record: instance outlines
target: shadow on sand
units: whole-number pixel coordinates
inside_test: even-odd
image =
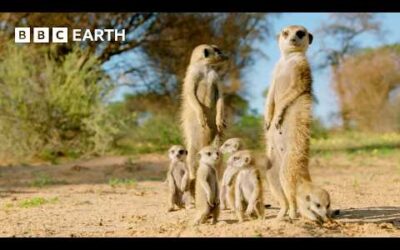
[[[360,223],[360,222],[365,223],[391,223],[398,227],[399,229],[400,225],[400,207],[386,206],[379,207],[373,207],[359,208],[341,209],[340,214],[335,217],[337,219],[344,219],[349,222]]]

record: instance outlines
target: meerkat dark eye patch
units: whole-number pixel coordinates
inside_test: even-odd
[[[206,59],[209,55],[209,53],[208,49],[204,49],[203,54],[204,52],[204,56]]]
[[[318,203],[315,204],[317,208],[320,208],[322,206]]]
[[[248,157],[246,157],[245,160],[246,163],[249,163],[250,162],[250,158]]]
[[[309,33],[308,35],[309,39],[309,44],[311,44],[313,40],[313,35]]]
[[[304,37],[306,33],[304,31],[300,30],[296,32],[296,36],[301,39],[302,38]]]
[[[308,195],[305,197],[306,201],[310,201],[310,196]]]
[[[210,156],[211,156],[211,152],[207,152],[207,155]]]
[[[214,51],[218,54],[222,54],[222,51],[219,49],[215,47],[214,46]]]
[[[179,150],[178,153],[180,154],[184,154],[185,152],[185,150]]]
[[[237,161],[238,159],[239,161],[239,157],[234,157],[233,160]]]

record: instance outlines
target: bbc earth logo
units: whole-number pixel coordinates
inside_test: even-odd
[[[15,43],[68,43],[70,38],[74,42],[90,41],[94,42],[101,41],[113,41],[117,42],[121,41],[125,41],[125,30],[109,29],[96,29],[92,30],[88,29],[71,29],[71,34],[68,27],[51,27],[53,28],[45,27],[16,27],[15,30]]]

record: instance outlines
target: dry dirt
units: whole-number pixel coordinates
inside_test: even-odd
[[[274,220],[278,210],[276,201],[272,198],[265,184],[265,203],[273,206],[266,210],[266,217],[265,221],[255,220],[238,223],[234,213],[227,211],[221,212],[220,220],[216,225],[206,224],[196,227],[190,226],[195,210],[181,210],[170,213],[166,212],[167,186],[163,183],[168,163],[165,155],[150,154],[141,156],[133,161],[126,157],[104,157],[91,160],[53,166],[0,166],[0,236],[33,237],[47,236],[52,237],[61,236],[68,237],[103,236],[132,237],[136,236],[177,237],[216,237],[223,236],[272,237],[302,236],[311,237],[386,236],[400,236],[400,163],[397,155],[380,157],[365,155],[350,157],[338,154],[333,157],[312,157],[310,169],[314,181],[328,190],[331,195],[333,208],[342,210],[335,223],[321,226],[300,219],[290,222],[278,222]],[[136,179],[133,185],[110,185],[110,178]],[[23,206],[25,200],[40,197],[50,201],[44,204]],[[43,176],[47,178],[42,187],[39,186]]]

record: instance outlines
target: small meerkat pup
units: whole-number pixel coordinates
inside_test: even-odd
[[[234,183],[234,179],[238,170],[232,166],[231,161],[228,160],[222,178],[221,182],[220,195],[220,209],[225,210],[229,207],[230,209],[234,210],[234,189],[235,191]],[[230,155],[242,149],[243,149],[243,141],[239,138],[231,138],[226,140],[220,148],[220,152],[223,154],[228,154]]]
[[[297,218],[297,205],[301,205],[300,212],[302,216],[315,220],[319,218],[310,214],[318,213],[324,219],[329,213],[324,210],[326,206],[330,205],[329,196],[326,191],[312,184],[308,168],[310,144],[310,128],[312,117],[312,78],[310,66],[306,54],[308,47],[313,42],[313,36],[302,26],[293,25],[283,29],[278,36],[279,47],[281,52],[281,57],[275,67],[271,84],[266,100],[265,111],[265,120],[267,167],[266,175],[272,193],[279,203],[281,208],[276,219],[281,220],[289,211],[289,219]],[[317,204],[324,207],[317,210]]]
[[[235,208],[237,216],[238,216],[239,222],[243,222],[244,211],[247,216],[251,216],[255,215],[258,219],[264,219],[263,189],[259,170],[255,167],[254,158],[249,150],[242,150],[235,153],[231,156],[231,165],[239,170],[236,178],[235,189]]]
[[[241,138],[230,138],[225,141],[220,148],[220,152],[223,154],[231,154],[240,150],[244,147],[244,144]]]
[[[198,46],[193,50],[182,88],[181,117],[181,124],[185,141],[186,147],[188,151],[187,164],[189,169],[190,179],[190,188],[192,196],[194,196],[194,183],[196,172],[196,156],[200,149],[214,142],[218,145],[222,136],[224,128],[226,127],[224,116],[223,84],[221,71],[228,57],[215,45],[202,44]]]
[[[168,150],[169,154],[170,162],[169,169],[167,175],[167,181],[169,189],[168,202],[168,212],[173,211],[175,205],[180,208],[186,207],[187,209],[189,206],[190,199],[189,186],[189,173],[185,162],[187,154],[187,150],[185,150],[183,146],[179,145],[174,145]]]
[[[196,193],[195,198],[196,209],[198,212],[194,221],[194,225],[198,225],[205,222],[212,215],[212,223],[214,224],[217,222],[219,214],[219,190],[218,185],[216,165],[220,159],[220,153],[217,148],[210,146],[206,146],[200,150],[199,155],[200,157],[199,166],[197,170],[196,177],[195,189]]]
[[[330,202],[330,198],[329,193],[325,190],[307,181],[302,184],[299,187],[297,198],[297,203],[299,210],[300,214],[307,219],[321,223],[333,220],[332,219],[332,215],[335,214],[331,211]]]

